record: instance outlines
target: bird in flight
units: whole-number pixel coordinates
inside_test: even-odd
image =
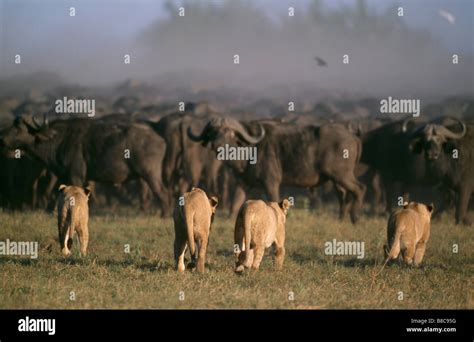
[[[451,13],[443,9],[440,9],[438,13],[441,17],[448,21],[451,25],[455,24],[456,19],[454,15]]]
[[[316,61],[319,67],[320,66],[327,66],[327,62],[321,58],[317,56],[313,58],[316,60]]]

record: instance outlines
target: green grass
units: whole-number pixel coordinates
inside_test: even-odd
[[[356,226],[335,219],[335,208],[327,207],[313,211],[293,208],[287,220],[287,255],[283,271],[273,271],[270,251],[266,254],[260,270],[239,276],[233,273],[233,222],[219,215],[215,218],[208,254],[207,273],[199,274],[189,271],[179,275],[174,269],[172,245],[174,236],[172,219],[162,219],[154,215],[145,215],[132,208],[119,210],[113,213],[101,212],[91,216],[89,255],[85,258],[79,257],[76,240],[73,249],[73,256],[66,258],[60,256],[55,216],[39,212],[13,213],[0,212],[0,240],[39,241],[39,258],[33,261],[27,257],[0,256],[0,308],[258,308],[304,309],[351,308],[379,308],[402,309],[412,308],[457,309],[474,308],[474,241],[472,228],[454,225],[452,215],[447,214],[432,223],[432,233],[422,268],[410,268],[395,264],[388,266],[374,279],[374,275],[380,268],[383,256],[382,247],[385,242],[386,217],[369,218],[364,216]],[[324,241],[339,240],[365,241],[365,259],[357,259],[353,256],[330,257],[324,254]],[[452,253],[453,243],[459,243],[459,254]],[[124,253],[124,244],[130,244],[131,250],[129,254]],[[294,292],[294,301],[288,300],[289,292]],[[179,300],[180,291],[184,291],[184,301]],[[75,293],[75,301],[70,300],[71,290]],[[403,300],[398,299],[399,290],[403,292]]]

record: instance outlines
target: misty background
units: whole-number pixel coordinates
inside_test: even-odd
[[[473,30],[474,0],[412,0],[408,1],[344,0],[337,1],[321,0],[206,0],[202,1],[100,0],[67,1],[59,0],[0,0],[0,96],[19,88],[25,91],[31,86],[47,89],[63,83],[80,87],[103,87],[129,81],[156,85],[162,92],[193,93],[225,92],[230,98],[249,94],[277,98],[307,99],[330,95],[431,98],[474,94],[474,55]],[[453,23],[439,14],[445,10],[456,19]],[[459,65],[451,62],[453,53],[459,54]],[[131,54],[131,64],[124,64],[124,54]],[[315,56],[324,60],[328,66],[318,66]],[[21,54],[21,65],[14,64],[15,54]],[[349,55],[349,65],[342,64],[344,53]],[[177,9],[185,7],[185,17],[179,17]],[[294,7],[295,17],[288,17],[289,6]],[[240,65],[234,65],[234,54],[240,55]],[[76,11],[76,17],[68,16],[71,5]],[[403,6],[404,16],[398,17],[398,6]]]

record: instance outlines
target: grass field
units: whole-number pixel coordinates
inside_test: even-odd
[[[453,309],[474,308],[474,229],[455,225],[450,212],[432,223],[432,232],[423,266],[419,268],[410,268],[395,264],[389,266],[374,280],[383,258],[382,247],[385,242],[386,217],[369,218],[364,215],[357,225],[336,221],[335,208],[329,207],[312,211],[301,209],[291,209],[287,222],[287,255],[283,271],[273,271],[271,256],[267,253],[259,271],[246,273],[241,276],[234,274],[233,235],[233,222],[219,215],[215,219],[209,247],[207,272],[203,274],[188,272],[179,275],[174,269],[172,244],[174,236],[172,218],[161,220],[158,216],[141,214],[137,209],[126,208],[113,212],[99,212],[91,215],[89,255],[85,258],[79,257],[76,240],[73,247],[73,256],[65,258],[60,255],[57,239],[56,216],[40,212],[18,213],[0,213],[0,241],[39,241],[39,257],[33,260],[28,257],[0,256],[0,308],[275,308],[288,309],[369,308],[388,308],[392,309],[421,308]],[[325,256],[324,243],[333,239],[365,242],[365,258],[359,260],[354,256]],[[459,245],[458,254],[452,252],[454,243]],[[130,253],[123,252],[126,244],[130,244]],[[76,298],[71,300],[71,290]]]

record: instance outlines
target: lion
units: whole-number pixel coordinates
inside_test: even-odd
[[[71,249],[73,241],[72,239],[77,231],[80,247],[80,254],[86,257],[89,237],[88,224],[89,215],[88,202],[90,194],[90,188],[88,187],[84,189],[76,186],[67,186],[63,184],[59,186],[59,194],[57,207],[58,217],[58,226],[60,247],[63,255],[68,256],[71,254],[70,248]]]
[[[396,209],[391,215],[388,221],[387,228],[387,238],[388,244],[384,246],[385,257],[387,261],[398,258],[401,251],[403,260],[407,265],[419,265],[422,261],[425,253],[426,247],[430,234],[430,222],[432,213],[434,208],[433,204],[427,205],[415,202],[406,203],[402,208]]]
[[[246,268],[258,269],[264,255],[265,249],[269,247],[273,244],[275,252],[275,263],[276,269],[282,269],[285,255],[285,249],[284,245],[285,239],[285,230],[286,216],[291,203],[285,198],[281,203],[271,202],[267,203],[261,200],[249,200],[244,203],[238,214],[235,225],[234,235],[237,258],[235,272],[240,273]]]
[[[176,267],[179,272],[185,271],[184,256],[187,248],[189,249],[193,264],[195,264],[198,272],[204,272],[205,268],[205,261],[211,227],[218,202],[218,199],[214,196],[209,198],[204,191],[198,188],[194,188],[189,192],[185,193],[181,199],[185,201],[182,205],[178,204],[173,213],[175,233],[174,252]]]

